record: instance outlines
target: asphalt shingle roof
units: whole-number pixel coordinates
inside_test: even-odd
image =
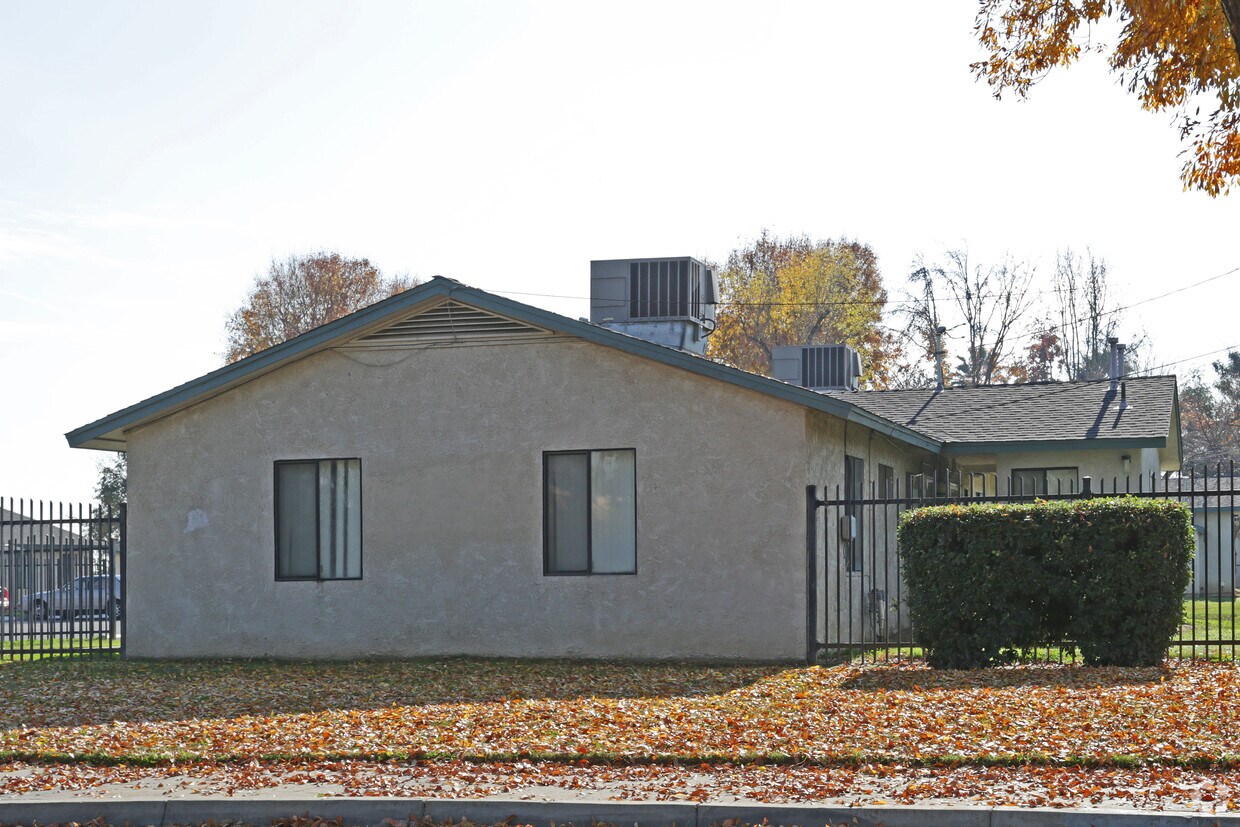
[[[1072,382],[875,391],[833,392],[827,394],[946,443],[990,443],[1069,440],[1151,439],[1168,438],[1175,396],[1175,376],[1130,377],[1124,381],[1129,408],[1120,411],[1120,392],[1112,389],[1109,381]]]

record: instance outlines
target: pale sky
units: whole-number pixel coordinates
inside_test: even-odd
[[[63,433],[220,366],[225,320],[272,258],[328,248],[423,278],[439,274],[575,317],[586,314],[590,259],[690,255],[718,260],[762,231],[853,238],[873,246],[893,297],[903,289],[914,259],[966,243],[978,261],[1010,255],[1034,261],[1045,279],[1058,249],[1090,247],[1107,261],[1125,302],[1134,302],[1240,267],[1240,194],[1217,199],[1181,191],[1178,133],[1167,116],[1144,112],[1097,60],[1047,78],[1028,102],[998,101],[970,76],[974,0],[901,0],[881,5],[814,2],[315,2],[59,2],[0,0],[0,381],[0,496],[79,501],[90,499],[101,453],[68,449]],[[1121,335],[1148,334],[1160,363],[1240,345],[1240,273],[1131,310]],[[1207,366],[1213,356],[1177,364],[1172,372]]]

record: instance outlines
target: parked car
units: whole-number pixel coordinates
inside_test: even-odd
[[[35,621],[63,615],[99,613],[120,619],[122,615],[122,594],[120,577],[102,575],[79,577],[57,589],[22,596],[20,610]]]

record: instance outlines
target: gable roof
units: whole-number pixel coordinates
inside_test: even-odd
[[[921,432],[943,443],[945,453],[1033,450],[1070,443],[1090,442],[1099,447],[1169,447],[1169,439],[1178,453],[1178,405],[1175,376],[1130,377],[1123,380],[1129,407],[1121,411],[1120,391],[1112,389],[1110,380],[881,391],[831,392],[826,395],[845,399],[879,416]]]
[[[127,450],[125,431],[189,407],[300,359],[333,347],[374,345],[385,331],[399,330],[399,338],[426,342],[458,340],[465,335],[502,338],[533,333],[577,338],[774,397],[869,427],[906,443],[937,453],[942,441],[845,400],[730,367],[665,346],[488,293],[442,276],[156,395],[65,434],[70,447],[120,451]],[[475,310],[472,333],[453,323],[459,317],[437,311],[448,301],[467,310]]]

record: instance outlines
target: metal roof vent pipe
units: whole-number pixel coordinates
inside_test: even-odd
[[[1132,407],[1128,402],[1128,383],[1122,380],[1128,370],[1123,365],[1123,351],[1127,350],[1128,345],[1121,345],[1117,341],[1115,344],[1115,372],[1111,374],[1113,385],[1116,381],[1120,382],[1120,410],[1126,410]]]
[[[1110,388],[1112,392],[1118,391],[1118,382],[1121,371],[1121,364],[1120,357],[1122,352],[1122,348],[1117,337],[1108,337],[1107,341],[1110,348]]]
[[[947,331],[946,327],[939,326],[935,328],[934,351],[936,376],[935,385],[937,390],[942,390],[944,387],[944,363],[943,365],[944,350],[942,340]]]

